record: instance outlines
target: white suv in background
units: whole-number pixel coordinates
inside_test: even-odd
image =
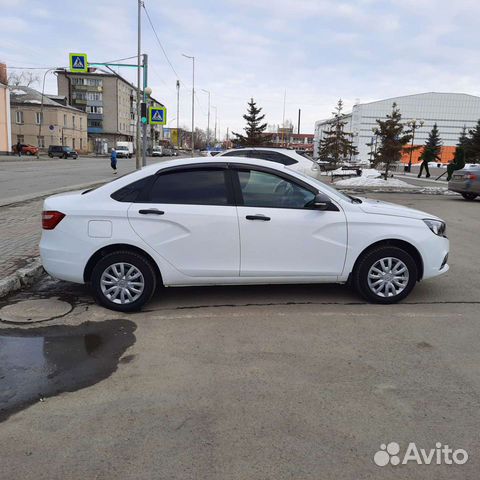
[[[310,176],[316,177],[319,172],[319,168],[318,164],[305,155],[298,153],[294,150],[283,148],[246,147],[244,148],[232,149],[219,153],[216,157],[244,157],[270,161],[286,166],[291,169]]]

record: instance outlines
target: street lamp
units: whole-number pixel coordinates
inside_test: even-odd
[[[189,56],[185,54],[182,54],[184,57],[192,60],[192,122],[191,143],[191,148],[192,158],[194,155],[194,106],[195,84],[195,57],[193,56]]]
[[[202,91],[208,94],[208,106],[207,125],[207,149],[209,148],[210,144],[210,91],[206,90],[207,89],[202,89]]]
[[[407,169],[405,169],[404,174],[405,172],[406,171],[411,172],[412,162],[412,157],[414,146],[415,131],[420,128],[424,125],[424,121],[422,120],[413,119],[407,122],[407,126],[412,130],[412,139],[410,152],[409,159],[409,163]]]
[[[39,126],[37,144],[38,142],[39,144],[41,135],[43,120],[44,98],[45,82],[47,73],[51,72],[53,70],[57,70],[56,66],[55,68],[51,68],[46,70],[43,77],[42,93],[41,97],[40,118]],[[39,158],[40,146],[37,152],[37,158]],[[62,135],[63,137],[63,132]]]

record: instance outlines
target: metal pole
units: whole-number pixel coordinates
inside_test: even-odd
[[[414,123],[412,126],[412,137],[411,148],[409,157],[408,172],[411,172],[412,162],[412,158],[414,143],[415,133],[415,129],[416,125]]]
[[[137,112],[136,127],[136,150],[135,154],[136,162],[136,169],[141,169],[140,150],[140,120],[141,112],[140,99],[141,71],[140,73],[141,65],[141,13],[142,1],[138,0],[138,18],[137,22],[138,26],[137,51],[137,84],[136,107]]]
[[[37,143],[38,143],[41,135],[43,120],[44,97],[44,93],[45,85],[46,74],[55,69],[49,69],[45,71],[43,79],[42,94],[41,98],[40,117],[40,121],[38,135]],[[39,158],[40,148],[39,149],[37,153],[37,158]]]
[[[201,90],[208,94],[208,105],[207,124],[207,149],[210,145],[210,91],[208,91],[204,89]]]
[[[147,102],[146,89],[147,85],[148,67],[148,54],[143,54],[143,102],[145,103]],[[146,165],[146,161],[147,139],[147,123],[142,123],[142,139],[143,137],[142,146],[142,166],[145,167]]]
[[[211,107],[215,109],[215,117],[214,134],[214,141],[216,144],[217,138],[217,107],[215,106],[213,106]]]
[[[179,148],[180,135],[179,128],[179,94],[180,86],[180,82],[177,78],[176,84],[177,92],[177,136],[177,151]]]
[[[282,130],[281,141],[281,145],[283,148],[285,125],[285,113],[286,95],[286,91],[285,89],[284,94],[283,110],[282,123]]]
[[[194,155],[194,106],[195,86],[195,57],[192,57],[193,62],[192,75],[192,133],[191,144],[191,148],[192,158]]]
[[[298,123],[297,134],[300,134],[300,130],[301,114],[301,109],[299,109],[298,112]]]

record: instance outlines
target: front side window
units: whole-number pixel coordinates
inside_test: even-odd
[[[243,199],[244,206],[257,207],[284,208],[306,208],[315,199],[315,194],[309,190],[289,180],[274,174],[255,170],[246,169],[238,171],[238,175]]]
[[[210,205],[229,205],[225,176],[225,171],[222,169],[192,169],[169,172],[159,175],[151,188],[148,201],[152,203],[181,204]]]

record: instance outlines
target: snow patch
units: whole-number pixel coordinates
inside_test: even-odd
[[[10,91],[12,92],[11,93],[15,95],[27,95],[25,94],[27,93],[22,90],[18,89],[14,89]]]
[[[384,187],[407,188],[412,188],[412,185],[397,179],[393,178],[388,178],[386,181],[382,178],[378,178],[372,177],[365,175],[361,175],[363,176],[337,181],[334,185],[340,186],[363,187]]]
[[[33,99],[31,100],[25,100],[25,103],[37,104],[41,104],[41,101]]]

